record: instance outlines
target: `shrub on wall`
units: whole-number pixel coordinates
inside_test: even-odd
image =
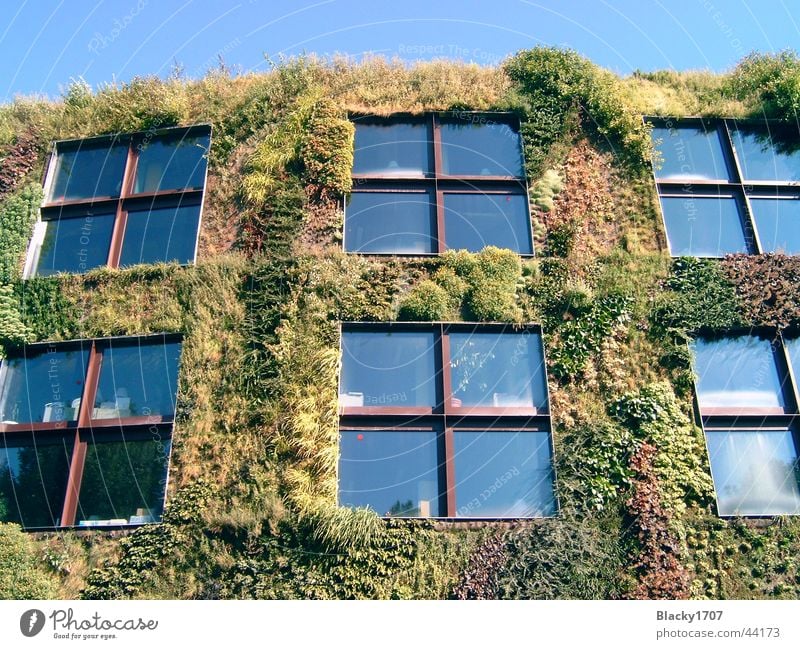
[[[755,117],[784,119],[795,123],[800,113],[800,56],[791,49],[776,53],[752,53],[744,58],[729,75],[724,86],[725,91],[752,107],[751,111]]]
[[[36,554],[36,547],[30,536],[22,532],[18,524],[0,523],[0,599],[49,599],[56,596],[57,590],[55,579],[42,569],[42,561]]]

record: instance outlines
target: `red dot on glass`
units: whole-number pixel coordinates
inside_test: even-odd
[[[361,441],[362,440],[364,439],[364,435],[362,434],[357,434],[357,440]]]

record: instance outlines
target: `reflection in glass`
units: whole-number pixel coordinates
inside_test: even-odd
[[[733,180],[725,158],[719,132],[716,128],[681,127],[676,128],[653,127],[652,132],[653,141],[661,155],[662,160],[661,167],[654,173],[659,180],[719,179],[727,181]]]
[[[798,458],[790,430],[733,430],[729,431],[707,431],[710,461],[717,497],[719,514],[725,516],[754,516],[800,514],[800,498]]]
[[[200,205],[195,205],[135,211],[129,211],[126,223],[119,266],[125,266],[143,263],[172,262],[187,264],[194,262],[200,214]]]
[[[450,333],[450,362],[453,393],[450,404],[455,407],[525,407],[547,412],[547,403],[543,357],[539,335],[528,333]]]
[[[800,139],[797,127],[781,127],[774,125],[767,127],[755,127],[737,124],[731,131],[734,144],[744,180],[759,181],[800,181]]]
[[[477,432],[456,430],[454,434],[455,450],[456,503],[457,517],[523,517],[550,516],[556,514],[549,440],[549,432],[515,432],[499,431]]]
[[[735,338],[727,338],[716,340],[696,340],[691,345],[694,356],[694,369],[697,376],[696,385],[700,408],[731,408],[746,407],[769,408],[784,408],[785,404],[776,362],[769,340],[751,336],[742,336]]]
[[[88,444],[84,471],[81,483],[76,523],[80,526],[151,523],[160,520],[164,499],[170,444],[169,440],[149,439],[125,439],[121,430],[122,441],[95,441]]]
[[[477,252],[488,246],[495,246],[508,249],[521,254],[533,254],[527,198],[523,195],[511,194],[446,193],[444,197],[446,246],[450,249],[465,249],[471,252]]]
[[[79,348],[57,351],[53,348],[38,347],[26,349],[26,357],[5,359],[0,368],[0,421],[7,423],[77,421],[88,359],[89,344],[84,351]]]
[[[348,201],[345,219],[345,250],[366,253],[403,253],[407,254],[435,252],[438,248],[435,241],[435,213],[429,193],[369,192],[353,192]]]
[[[27,432],[12,439],[5,437],[0,440],[0,521],[19,523],[23,528],[53,527],[60,525],[73,446],[73,436],[34,436]]]
[[[107,419],[150,416],[171,417],[175,412],[178,366],[181,350],[181,342],[156,343],[146,342],[139,344],[111,340],[102,351],[102,362],[98,387],[93,414],[93,419]]]
[[[106,143],[100,144],[81,144],[79,148],[58,151],[53,179],[49,198],[49,202],[99,198],[114,198],[120,195],[126,161],[128,154],[128,146]]]
[[[790,359],[796,380],[800,380],[800,338],[795,338],[791,339],[786,339],[785,344],[788,351]]]
[[[44,240],[39,250],[36,274],[40,276],[54,275],[60,272],[75,273],[83,273],[95,268],[106,265],[108,257],[115,216],[114,214],[93,215],[71,218],[64,218],[47,221]]]
[[[754,220],[763,252],[779,252],[791,255],[800,254],[800,199],[783,199],[751,198],[751,203]]]
[[[370,174],[392,177],[420,177],[431,171],[430,154],[431,145],[427,126],[423,124],[378,124],[356,123],[355,130],[353,175]]]
[[[443,173],[447,175],[476,176],[509,176],[520,177],[524,176],[520,134],[507,124],[494,123],[490,124],[473,124],[465,121],[464,123],[443,123],[440,128],[442,148]]]
[[[365,406],[388,407],[433,407],[437,405],[436,393],[435,338],[433,332],[377,332],[345,331],[342,335],[342,362],[339,399],[340,406],[359,407]]]
[[[737,200],[731,197],[696,197],[688,194],[686,197],[662,197],[661,199],[670,251],[672,256],[721,257],[728,254],[748,252]]]
[[[134,193],[155,192],[169,190],[179,190],[203,187],[206,172],[209,135],[197,135],[176,139],[157,139],[150,141],[145,140],[138,146],[140,151],[134,185]]]
[[[362,431],[342,430],[340,438],[339,485],[339,500],[341,505],[353,507],[369,507],[382,516],[429,517],[440,516],[439,461],[437,434],[433,432],[401,431]]]

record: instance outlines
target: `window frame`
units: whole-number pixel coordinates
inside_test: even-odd
[[[800,198],[799,182],[786,180],[748,180],[744,176],[740,159],[736,149],[733,133],[737,126],[749,126],[769,129],[770,124],[780,127],[786,127],[787,123],[781,120],[771,119],[758,120],[746,119],[689,117],[675,118],[660,116],[645,115],[642,120],[646,126],[671,129],[698,128],[709,131],[713,128],[718,133],[723,157],[731,175],[731,180],[694,178],[678,179],[659,178],[656,168],[652,164],[652,173],[657,193],[662,225],[669,249],[669,236],[662,201],[662,197],[713,197],[723,195],[733,195],[739,204],[745,242],[748,250],[745,254],[762,254],[766,253],[762,244],[751,203],[751,198]],[[719,259],[722,257],[700,256],[691,256],[702,259]],[[670,248],[670,255],[674,258],[682,256],[674,254]],[[800,141],[800,129],[797,134]]]
[[[339,430],[383,432],[394,432],[408,430],[437,433],[437,452],[442,464],[439,468],[440,478],[440,509],[445,513],[437,517],[409,517],[399,516],[390,518],[422,518],[447,522],[471,522],[509,520],[526,520],[557,517],[560,513],[552,424],[544,342],[541,326],[533,323],[521,325],[499,323],[429,322],[380,322],[346,321],[339,325],[340,340],[347,331],[376,332],[374,333],[421,331],[434,333],[434,359],[437,385],[436,390],[441,402],[432,408],[385,406],[368,406],[358,407],[338,405]],[[509,516],[473,517],[459,516],[456,504],[456,482],[457,460],[455,453],[455,435],[456,431],[475,432],[544,432],[548,434],[548,447],[551,469],[553,504],[553,514],[549,516]],[[547,409],[506,407],[454,407],[448,404],[452,388],[448,332],[459,333],[506,333],[515,334],[534,333],[538,335]],[[341,390],[341,371],[337,388]]]
[[[124,134],[112,134],[79,139],[61,140],[53,142],[45,167],[45,174],[43,182],[44,198],[40,208],[40,214],[27,250],[23,279],[35,277],[48,222],[68,218],[80,218],[105,209],[105,214],[115,216],[106,264],[98,267],[119,268],[127,220],[129,212],[144,209],[158,209],[164,207],[189,206],[198,208],[197,227],[191,260],[188,265],[196,263],[208,175],[208,164],[206,163],[201,186],[150,192],[134,193],[134,186],[139,159],[147,144],[152,140],[180,142],[186,138],[207,135],[211,149],[212,125],[203,123],[189,126],[163,128]],[[98,196],[60,201],[48,199],[56,178],[56,172],[60,151],[101,144],[127,146],[127,156],[123,171],[119,196]]]
[[[800,385],[791,361],[786,339],[800,338],[800,331],[782,330],[770,327],[740,327],[718,332],[703,330],[692,332],[691,338],[710,341],[730,339],[746,336],[769,340],[785,404],[783,411],[768,407],[721,407],[701,408],[696,380],[693,393],[693,405],[695,421],[699,422],[703,431],[706,454],[709,459],[709,468],[714,486],[715,504],[719,518],[773,519],[775,515],[770,514],[752,515],[720,514],[719,503],[707,432],[766,431],[790,431],[796,455],[800,461]],[[692,359],[692,371],[694,371],[694,357],[689,342],[686,347]],[[800,512],[794,514],[781,514],[789,516],[800,516]]]
[[[381,124],[385,125],[409,123],[425,124],[429,138],[429,159],[432,166],[421,175],[389,176],[375,173],[363,174],[352,173],[352,193],[365,192],[426,192],[435,202],[431,206],[435,212],[435,231],[431,233],[436,250],[432,252],[364,252],[347,249],[346,231],[347,213],[347,197],[343,202],[344,219],[342,237],[342,249],[349,254],[369,256],[424,257],[436,256],[448,249],[445,222],[444,193],[470,193],[488,195],[521,195],[525,200],[527,215],[525,233],[530,252],[516,252],[523,258],[535,257],[535,250],[525,158],[519,119],[515,114],[507,112],[494,113],[452,110],[445,112],[429,112],[420,116],[407,113],[396,113],[386,117],[361,113],[350,113],[349,118],[353,124]],[[444,174],[441,124],[459,121],[468,124],[491,126],[495,124],[507,125],[516,131],[520,138],[521,176],[467,175]]]
[[[115,342],[143,345],[158,343],[162,345],[183,341],[182,333],[162,333],[135,336],[120,336],[52,342],[42,342],[9,348],[7,359],[25,357],[29,350],[60,351],[66,349],[88,349],[88,359],[77,420],[48,422],[0,423],[0,440],[4,443],[6,438],[16,439],[28,433],[34,440],[38,437],[73,437],[73,448],[60,522],[59,526],[29,528],[36,531],[72,529],[80,530],[95,529],[111,529],[135,527],[148,523],[129,523],[121,525],[78,526],[76,522],[81,484],[89,444],[95,443],[95,435],[109,442],[118,430],[121,440],[128,433],[171,444],[176,415],[152,415],[101,419],[93,418],[95,399],[99,385],[103,350]],[[165,502],[171,458],[171,445],[166,462],[164,497]],[[180,389],[176,383],[174,396],[177,410]],[[178,377],[180,374],[180,357],[178,363]]]

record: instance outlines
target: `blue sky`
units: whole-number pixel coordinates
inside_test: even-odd
[[[371,0],[0,0],[0,101],[8,101],[18,94],[44,94],[55,96],[71,78],[84,77],[91,85],[148,74],[168,75],[177,61],[189,77],[199,77],[222,56],[227,66],[244,71],[266,69],[265,53],[273,57],[313,52],[325,55],[344,52],[356,56],[373,53],[410,60],[444,57],[491,65],[520,49],[543,44],[572,47],[598,63],[623,74],[639,69],[727,69],[751,50],[776,51],[789,47],[800,50],[800,15],[794,16],[789,8],[798,0],[445,0]]]

